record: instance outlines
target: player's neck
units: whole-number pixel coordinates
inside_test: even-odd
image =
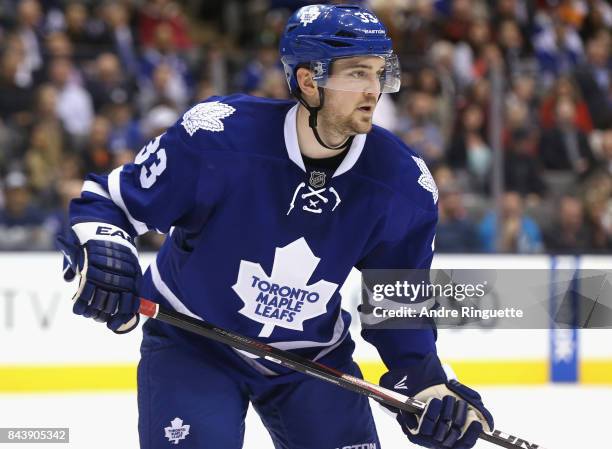
[[[320,144],[315,137],[313,131],[309,126],[308,120],[309,118],[309,112],[300,104],[297,113],[297,135],[300,151],[303,155],[313,159],[329,158],[338,155],[344,148],[334,150],[326,148]],[[339,145],[346,141],[349,136],[341,137],[328,135],[320,125],[317,129],[322,140],[327,144],[331,146]]]

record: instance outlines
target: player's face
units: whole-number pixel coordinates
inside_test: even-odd
[[[335,60],[332,67],[332,77],[335,83],[329,83],[325,90],[325,103],[320,113],[321,125],[333,132],[344,136],[367,133],[371,130],[373,113],[381,90],[380,80],[384,71],[385,61],[381,58],[373,56],[369,57],[358,57]]]

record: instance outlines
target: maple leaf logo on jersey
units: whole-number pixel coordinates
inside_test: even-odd
[[[220,132],[224,130],[224,126],[222,119],[229,117],[235,112],[235,108],[226,104],[215,101],[211,102],[197,104],[183,115],[182,125],[191,137],[200,129],[215,132]]]
[[[434,203],[437,203],[438,199],[438,190],[434,180],[426,164],[422,159],[418,157],[412,156],[412,157],[420,169],[421,173],[417,182],[426,190],[432,193]]]
[[[171,426],[164,428],[165,432],[165,437],[173,444],[177,445],[179,442],[179,440],[184,440],[189,433],[190,425],[183,425],[183,420],[177,417],[171,421]]]
[[[299,18],[301,23],[305,26],[310,23],[314,22],[318,18],[320,14],[320,10],[318,6],[311,6],[304,8],[300,14]]]
[[[276,326],[303,332],[303,321],[326,313],[327,304],[339,285],[323,280],[307,285],[320,260],[312,251],[303,237],[286,246],[275,250],[275,256],[271,276],[268,276],[259,263],[241,260],[238,277],[233,289],[244,303],[244,307],[238,311],[247,317],[264,325],[259,335],[261,337],[269,337]]]

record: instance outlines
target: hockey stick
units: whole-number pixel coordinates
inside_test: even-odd
[[[216,327],[209,323],[163,307],[158,304],[144,298],[140,298],[140,314],[172,325],[182,329],[228,345],[297,371],[320,379],[369,397],[381,403],[416,414],[421,414],[425,408],[426,404],[364,380],[354,377],[313,361],[309,360],[287,351],[282,350],[230,331]],[[502,447],[513,449],[545,449],[538,445],[494,429],[491,433],[483,432],[478,437]]]

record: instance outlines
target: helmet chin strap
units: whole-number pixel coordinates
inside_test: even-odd
[[[321,110],[324,104],[324,92],[323,88],[319,87],[318,88],[320,102],[319,106],[315,107],[310,106],[303,98],[300,92],[296,92],[295,95],[298,100],[309,112],[309,126],[312,130],[317,142],[324,147],[331,150],[342,150],[349,147],[353,143],[354,136],[349,137],[340,145],[333,147],[324,143],[317,130],[317,119],[319,110]]]

